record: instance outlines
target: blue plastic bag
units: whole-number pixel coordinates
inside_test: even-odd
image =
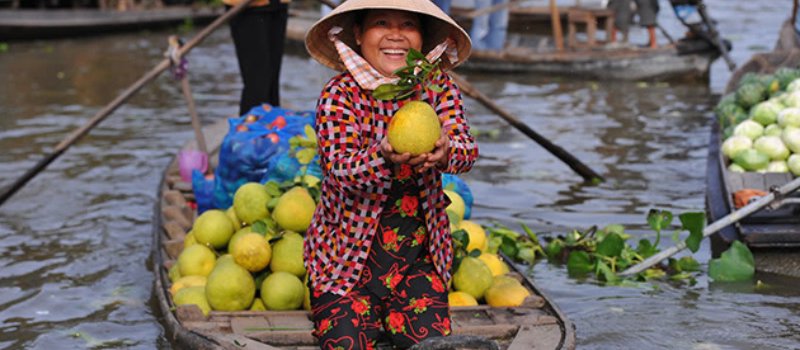
[[[464,219],[469,219],[471,216],[471,208],[473,204],[474,199],[471,191],[468,185],[460,178],[456,175],[446,173],[442,175],[442,183],[444,189],[451,189],[457,193],[461,196],[465,203],[465,212]]]
[[[199,212],[217,208],[223,209],[231,206],[234,192],[243,184],[249,182],[265,182],[272,178],[284,180],[292,179],[298,174],[299,164],[295,159],[293,164],[289,159],[289,139],[297,135],[304,135],[306,125],[314,125],[314,111],[294,111],[265,104],[252,109],[244,116],[228,119],[229,129],[222,143],[219,154],[219,163],[216,169],[213,180],[193,179],[193,188],[196,182],[199,189],[194,192],[198,202],[203,201],[204,205],[202,211],[198,205]],[[313,174],[319,166],[309,166],[309,172]],[[213,186],[207,182],[213,181]],[[208,191],[209,185],[213,190]]]

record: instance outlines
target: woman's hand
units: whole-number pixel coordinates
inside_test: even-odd
[[[388,138],[384,137],[380,144],[380,149],[383,157],[393,164],[403,164],[407,163],[412,166],[415,166],[424,162],[427,158],[426,154],[421,155],[414,157],[409,153],[396,153],[393,148],[388,142]]]
[[[431,153],[427,153],[418,157],[424,157],[424,161],[415,167],[415,170],[420,173],[425,171],[430,168],[438,166],[443,168],[447,166],[448,162],[449,148],[449,138],[447,132],[443,129],[439,139],[436,141],[434,149]]]

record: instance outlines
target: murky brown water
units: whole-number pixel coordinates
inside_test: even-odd
[[[169,348],[152,301],[152,275],[149,265],[151,218],[160,173],[181,144],[193,136],[178,84],[165,74],[107,119],[0,208],[0,349]],[[576,81],[528,76],[467,74],[469,79],[528,124],[606,177],[607,183],[586,187],[566,166],[473,101],[468,102],[472,124],[479,130],[500,130],[499,138],[480,137],[482,158],[466,178],[476,196],[475,218],[480,221],[500,221],[514,228],[521,221],[540,231],[556,232],[620,222],[637,234],[647,234],[644,214],[652,207],[678,212],[703,209],[705,162],[711,102],[730,76],[721,60],[714,64],[709,84],[621,83]],[[713,284],[702,276],[694,287],[657,283],[635,288],[607,287],[568,278],[563,268],[540,262],[531,269],[536,280],[576,324],[580,348],[671,349],[788,349],[800,347],[800,281],[772,276],[758,276],[767,286]],[[0,53],[0,186],[4,188],[162,58],[168,32],[155,32],[71,40],[10,43],[8,52]],[[191,80],[200,113],[206,123],[236,114],[239,82],[234,53],[225,28],[191,53]],[[775,41],[778,25],[787,16],[792,1],[713,0],[708,2],[723,31],[734,43],[733,57],[739,64],[755,52],[770,49]],[[286,56],[282,97],[293,107],[310,110],[328,72],[305,56]],[[659,17],[674,37],[681,31],[666,7]],[[706,244],[696,256],[704,265],[710,257]],[[632,40],[644,42],[643,33],[634,33]]]

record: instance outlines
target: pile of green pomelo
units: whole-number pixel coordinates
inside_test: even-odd
[[[785,173],[790,172],[795,176],[800,175],[800,78],[800,69],[780,68],[773,74],[759,74],[749,73],[743,76],[734,92],[724,96],[714,109],[722,129],[723,141],[721,151],[729,161],[728,170],[735,172],[770,172]]]
[[[309,292],[303,258],[303,237],[311,221],[319,196],[319,178],[309,175],[296,178],[292,185],[283,187],[272,182],[264,184],[253,182],[244,184],[234,192],[233,205],[225,210],[207,210],[198,216],[184,241],[184,247],[175,264],[169,269],[170,291],[175,305],[195,304],[207,315],[209,311],[270,310],[284,310],[309,309]],[[517,279],[509,275],[509,267],[497,254],[488,252],[488,238],[482,226],[464,218],[466,207],[463,199],[456,191],[444,190],[452,202],[446,209],[451,220],[451,231],[464,230],[469,237],[465,255],[454,272],[448,297],[451,306],[475,306],[480,302],[499,307],[519,306],[531,292]],[[416,143],[422,133],[414,127],[420,124],[415,122],[392,126],[392,137],[403,142],[403,134],[409,134],[416,139],[405,143]],[[428,132],[427,143],[436,142],[439,131]],[[398,113],[393,120],[403,121],[398,117],[407,114],[412,118],[420,118],[419,113]],[[422,145],[423,152],[433,149],[432,145]]]

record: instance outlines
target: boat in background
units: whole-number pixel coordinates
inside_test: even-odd
[[[304,310],[286,311],[241,311],[233,312],[211,311],[206,317],[196,305],[175,306],[169,291],[171,284],[168,271],[175,263],[184,246],[184,240],[196,216],[196,211],[188,204],[194,200],[191,184],[183,181],[179,173],[177,156],[168,166],[163,174],[154,209],[151,259],[155,276],[154,289],[167,337],[181,348],[196,349],[319,349],[317,342],[312,335],[312,323],[309,312]],[[518,280],[532,293],[520,307],[491,307],[487,305],[450,308],[453,336],[431,340],[438,349],[464,348],[525,350],[534,349],[570,350],[576,347],[575,328],[550,298],[522,271],[514,263],[508,263],[514,271],[510,275]],[[208,145],[212,168],[218,163],[219,148],[228,130],[227,119],[205,128],[205,141]],[[197,143],[193,140],[186,144],[182,150],[197,150]],[[379,343],[379,348],[391,348]]]
[[[767,272],[796,277],[800,277],[800,204],[790,202],[800,200],[800,195],[796,192],[788,196],[789,201],[776,208],[767,207],[758,211],[723,229],[711,236],[711,246],[712,256],[716,258],[737,239],[747,245],[754,255],[756,271]],[[768,192],[793,180],[794,176],[790,173],[767,173],[747,172],[741,173],[729,171],[727,165],[728,160],[721,154],[722,133],[719,126],[718,118],[714,118],[709,143],[709,153],[707,163],[707,173],[706,208],[709,222],[713,222],[735,211],[733,194],[744,189],[753,189]],[[771,52],[757,54],[735,71],[727,85],[725,94],[733,92],[737,87],[740,81],[747,73],[770,74],[782,67],[800,68],[800,38],[789,20],[782,27],[776,48]]]
[[[108,34],[117,32],[156,29],[173,27],[186,23],[191,23],[195,25],[209,23],[224,12],[223,7],[197,6],[179,6],[175,5],[158,8],[120,10],[105,10],[88,8],[72,9],[0,9],[0,41],[45,39],[49,39]]]
[[[557,7],[555,14],[547,7],[523,7],[512,5],[508,39],[506,48],[498,51],[484,50],[474,50],[468,60],[456,69],[460,71],[478,71],[498,73],[532,73],[590,79],[641,80],[708,80],[711,63],[721,55],[710,42],[699,37],[685,38],[654,48],[618,43],[611,44],[599,39],[594,39],[596,29],[602,27],[608,29],[614,16],[607,9],[590,7]],[[302,47],[306,32],[319,17],[319,12],[299,10],[291,12],[287,32],[288,41],[298,47]],[[462,27],[468,30],[477,11],[460,8],[452,8],[452,16]],[[565,36],[553,35],[553,16],[559,17],[559,24],[568,29]],[[578,32],[589,22],[593,23],[593,29],[584,33]]]

